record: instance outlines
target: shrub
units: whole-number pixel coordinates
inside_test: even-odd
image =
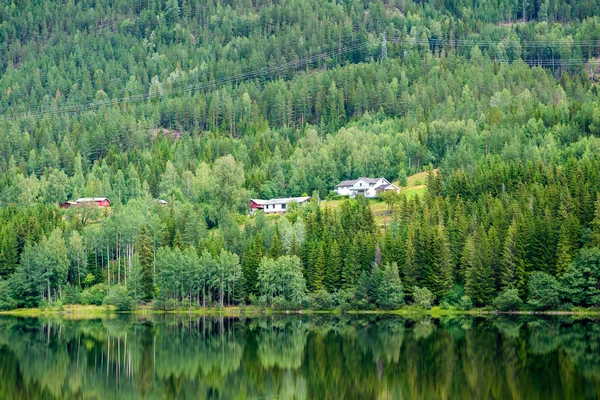
[[[117,311],[129,311],[135,309],[135,302],[128,292],[126,287],[121,285],[114,285],[109,291],[105,298],[104,297],[103,305],[108,306],[114,306]]]
[[[473,304],[472,300],[469,296],[465,295],[461,297],[459,306],[461,310],[468,311],[472,309],[473,308]]]
[[[322,289],[311,295],[311,308],[318,310],[327,310],[333,308],[335,303],[334,302],[333,295],[323,289]]]
[[[528,285],[528,305],[537,310],[542,310],[555,309],[559,303],[559,286],[557,280],[553,277],[545,273],[538,271],[531,273]]]
[[[79,295],[81,303],[85,305],[102,305],[106,294],[106,285],[103,283],[99,283],[83,290]]]
[[[70,284],[67,284],[62,291],[62,297],[63,303],[68,305],[75,304],[81,304],[81,296],[79,288]]]
[[[435,297],[429,289],[425,288],[415,287],[413,293],[414,304],[418,306],[426,309],[430,309],[435,299]]]
[[[463,286],[459,285],[454,285],[440,300],[440,307],[444,309],[455,308],[461,308],[461,301],[465,294],[465,290]]]
[[[518,310],[522,307],[523,303],[522,299],[520,298],[518,289],[512,288],[514,289],[506,289],[498,295],[495,299],[493,303],[496,308],[503,311],[511,311]]]

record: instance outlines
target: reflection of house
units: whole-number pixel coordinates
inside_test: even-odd
[[[310,201],[310,196],[301,197],[285,198],[267,200],[255,199],[251,199],[250,204],[251,212],[255,212],[257,210],[263,210],[264,214],[279,213],[283,213],[287,212],[288,206],[291,203],[297,203],[301,205],[305,204],[309,199]]]
[[[101,207],[110,207],[110,200],[105,197],[100,197],[96,198],[80,198],[74,201],[67,201],[59,205],[61,208],[80,207],[96,206]]]
[[[384,178],[368,178],[362,177],[355,180],[349,180],[343,181],[336,186],[335,191],[339,196],[348,196],[352,198],[359,196],[364,196],[369,198],[373,198],[377,197],[379,193],[392,190],[399,194],[400,189],[388,181]]]

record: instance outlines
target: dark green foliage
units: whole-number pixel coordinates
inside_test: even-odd
[[[85,305],[102,305],[107,291],[106,285],[103,282],[98,284],[94,285],[83,290],[80,295],[81,303]]]
[[[536,310],[542,310],[555,309],[559,304],[559,285],[556,278],[542,272],[537,271],[532,273],[529,278],[527,304]]]
[[[512,289],[508,288],[501,292],[494,300],[493,305],[498,309],[502,311],[511,311],[518,310],[522,307],[523,303],[520,297],[518,289]]]
[[[152,252],[152,245],[146,226],[143,225],[138,236],[138,255],[140,264],[142,269],[141,288],[143,295],[142,299],[145,301],[151,301],[154,297],[154,258]]]
[[[571,303],[574,305],[588,307],[592,306],[596,307],[600,306],[600,248],[594,247],[595,248],[582,249],[578,254],[573,263],[569,265],[560,282],[563,301]]]
[[[464,297],[450,292],[454,283],[462,285],[476,306],[490,305],[499,290],[516,289],[524,300],[530,279],[538,272],[570,280],[573,290],[589,290],[576,283],[594,273],[575,259],[581,248],[600,246],[600,106],[592,61],[600,56],[599,47],[581,45],[600,37],[597,8],[586,2],[525,2],[525,22],[514,25],[521,8],[503,1],[473,4],[469,2],[355,2],[342,6],[311,0],[280,2],[113,2],[87,0],[67,3],[22,2],[0,9],[0,112],[5,117],[0,123],[0,276],[18,307],[70,298],[68,291],[122,282],[138,300],[151,301],[156,293],[179,304],[234,304],[260,294],[257,272],[265,254],[276,260],[286,254],[296,256],[308,291],[360,290],[367,307],[393,308],[418,285],[457,308]],[[334,212],[318,201],[341,180],[380,175],[406,186],[415,172],[427,172],[409,182],[428,186],[422,196],[384,194],[389,210],[381,230],[381,217],[371,212],[372,199],[344,200]],[[291,203],[286,217],[246,216],[249,198],[296,196],[313,192],[313,199],[305,208]],[[75,207],[62,212],[55,203],[82,196],[109,196],[112,202],[111,210]],[[579,305],[595,306],[594,294],[563,293]],[[375,39],[385,30],[388,36],[388,60],[379,60],[381,48]],[[271,303],[284,307],[292,300],[280,296]],[[235,256],[242,260],[243,286]]]

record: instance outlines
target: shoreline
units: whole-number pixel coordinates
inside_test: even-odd
[[[447,316],[458,316],[462,315],[475,316],[506,315],[570,316],[587,317],[600,317],[600,309],[580,309],[568,311],[558,310],[536,311],[505,311],[478,309],[473,309],[468,311],[443,309],[435,306],[428,310],[418,308],[406,307],[394,310],[347,310],[343,311],[339,309],[319,310],[302,309],[298,310],[281,310],[270,308],[235,307],[186,309],[166,310],[155,310],[148,307],[143,307],[129,311],[117,311],[112,307],[96,306],[68,305],[58,309],[27,308],[4,311],[0,311],[0,316],[17,316],[26,317],[59,316],[67,317],[72,316],[108,316],[121,314],[128,315],[159,315],[163,314],[180,315],[213,316],[242,317],[252,317],[272,315],[385,315],[394,315],[404,317],[414,317],[430,316],[436,318]]]

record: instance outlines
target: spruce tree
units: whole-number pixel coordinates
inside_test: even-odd
[[[172,247],[175,248],[182,250],[185,246],[181,232],[177,228],[175,235],[173,239]]]
[[[283,255],[283,249],[282,245],[278,232],[276,232],[273,237],[269,251],[269,256],[274,259],[276,259]]]
[[[495,292],[493,276],[493,272],[491,266],[491,251],[488,240],[485,234],[477,234],[479,235],[469,237],[465,246],[464,253],[464,257],[468,267],[466,273],[466,292],[471,298],[474,304],[481,306],[490,304],[494,297]]]
[[[325,272],[325,254],[323,248],[323,246],[319,246],[319,248],[315,262],[314,273],[313,289],[315,292],[320,290],[324,288]]]
[[[327,291],[333,292],[341,286],[341,273],[342,261],[340,249],[338,244],[336,240],[332,242],[329,260],[326,264],[325,271],[326,269],[325,276],[324,285]]]
[[[145,225],[143,225],[140,230],[137,240],[138,242],[137,247],[139,263],[142,269],[141,284],[142,300],[147,301],[151,301],[154,297],[154,278],[153,267],[154,259],[152,249],[152,242]]]
[[[247,248],[242,258],[242,267],[246,294],[249,295],[251,294],[258,295],[257,281],[258,277],[258,273],[257,271],[261,261],[265,253],[265,250],[262,238],[258,233],[254,236],[254,240],[247,245]]]
[[[559,212],[561,219],[561,223],[559,240],[557,246],[557,256],[556,275],[561,276],[566,271],[569,264],[573,261],[575,254],[578,249],[579,233],[579,221],[575,215],[569,209],[567,205],[563,204]]]
[[[437,276],[437,286],[433,292],[439,298],[443,297],[448,290],[452,287],[454,279],[454,263],[447,232],[444,226],[439,224],[434,240],[435,273]]]
[[[509,289],[516,287],[517,283],[515,277],[519,261],[517,255],[517,246],[516,239],[517,233],[516,231],[517,227],[514,219],[508,229],[502,251],[499,274],[500,286],[501,290]]]
[[[594,217],[591,223],[592,229],[592,242],[595,247],[600,247],[600,191],[597,196],[597,201],[596,199],[595,206]]]
[[[347,254],[344,260],[344,264],[342,270],[342,288],[352,288],[356,286],[357,281],[360,274],[359,254],[360,252],[356,240],[350,243]]]
[[[411,224],[409,227],[405,247],[405,260],[404,273],[405,289],[408,294],[412,293],[413,288],[419,284],[419,273],[416,250],[415,241],[415,233],[414,226]]]
[[[398,269],[396,263],[388,264],[383,268],[380,284],[377,289],[377,303],[380,308],[389,309],[398,308],[404,304],[404,294],[401,280],[399,276]]]

